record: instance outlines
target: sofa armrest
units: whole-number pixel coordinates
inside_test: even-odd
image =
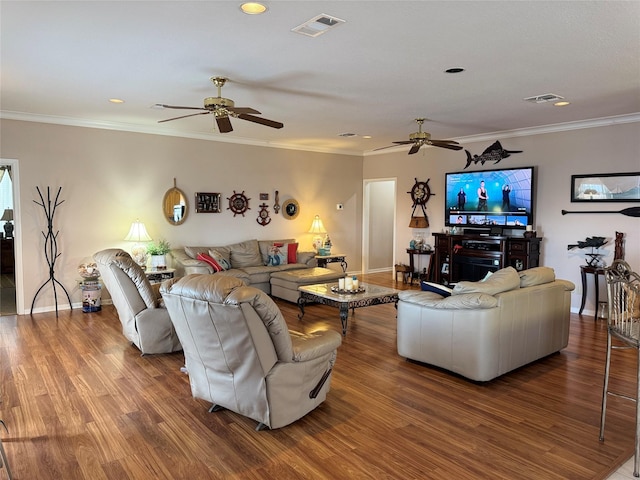
[[[170,253],[173,259],[173,263],[179,276],[186,275],[195,273],[208,274],[214,273],[213,268],[205,262],[191,258],[185,251],[184,249],[172,249]]]
[[[333,330],[322,330],[306,334],[293,331],[289,331],[291,337],[293,352],[293,362],[302,362],[314,359],[322,356],[335,350],[341,345],[342,339],[341,335],[337,332]]]
[[[426,308],[441,309],[476,309],[481,308],[485,309],[497,307],[499,302],[496,297],[482,293],[472,293],[456,295],[445,297],[432,292],[422,291],[406,290],[399,293],[399,301],[418,305]]]
[[[313,251],[298,251],[297,254],[297,262],[305,265],[311,268],[317,267],[317,259],[314,257],[318,254]]]

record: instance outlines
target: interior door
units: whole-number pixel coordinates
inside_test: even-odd
[[[386,271],[393,271],[395,246],[395,222],[396,200],[396,178],[390,179],[378,179],[364,180],[363,195],[363,255],[362,264],[364,273],[372,273]]]

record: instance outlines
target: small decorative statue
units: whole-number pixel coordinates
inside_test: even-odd
[[[622,232],[615,232],[615,241],[614,260],[624,260],[625,253],[624,252],[624,247],[623,243],[624,233]]]
[[[597,237],[588,237],[583,241],[579,241],[575,244],[571,244],[567,246],[568,251],[575,248],[591,248],[591,252],[585,255],[590,258],[587,259],[587,265],[593,267],[605,266],[601,260],[602,254],[598,253],[598,249],[607,243],[606,237]]]

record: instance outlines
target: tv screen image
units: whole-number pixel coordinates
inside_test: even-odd
[[[454,227],[500,227],[518,229],[525,229],[527,225],[533,225],[534,209],[534,167],[523,167],[519,168],[508,168],[479,171],[454,172],[445,174],[445,225]]]

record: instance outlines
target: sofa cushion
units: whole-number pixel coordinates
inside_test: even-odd
[[[447,297],[451,295],[452,289],[442,285],[430,282],[421,281],[421,291],[427,291],[439,294],[443,297]]]
[[[517,271],[512,267],[507,267],[493,273],[490,277],[485,280],[477,282],[463,281],[457,283],[452,291],[452,295],[457,295],[469,293],[484,293],[490,295],[494,295],[498,293],[509,291],[515,289],[520,288],[520,277]]]
[[[435,309],[449,309],[453,310],[472,309],[483,309],[494,308],[498,306],[498,300],[496,297],[482,293],[473,293],[454,295],[448,297],[444,297],[433,292],[409,290],[400,291],[398,295],[400,300],[407,303],[412,303],[424,307]]]
[[[520,288],[528,287],[553,282],[555,279],[555,273],[552,267],[536,267],[519,272],[520,280]]]
[[[260,254],[262,258],[262,264],[267,266],[268,262],[268,253],[270,248],[276,243],[280,244],[295,243],[295,239],[284,239],[280,240],[259,240],[258,243]],[[295,263],[294,261],[290,263]]]
[[[239,268],[263,265],[257,240],[254,239],[226,246],[230,251],[230,263],[232,268]]]

